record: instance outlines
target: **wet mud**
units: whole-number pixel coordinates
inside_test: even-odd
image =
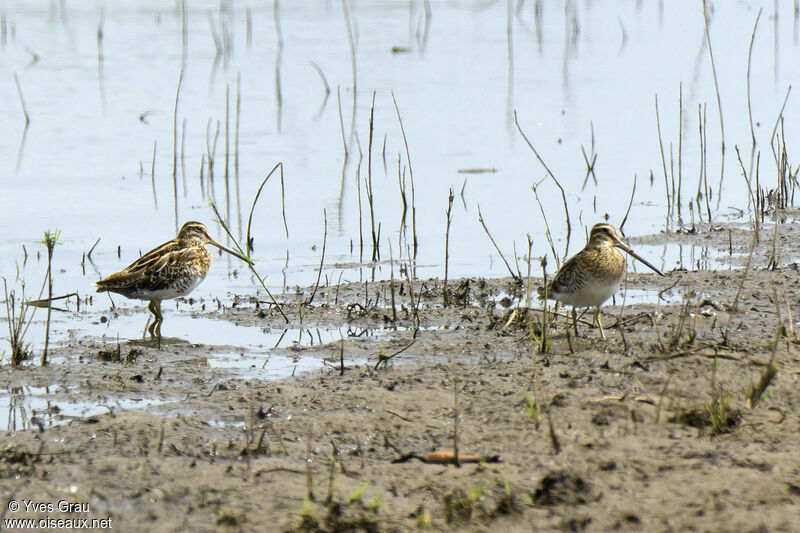
[[[526,308],[525,289],[511,279],[451,279],[452,305],[444,308],[441,280],[396,281],[393,313],[390,282],[321,287],[311,307],[296,306],[313,288],[282,296],[293,329],[348,327],[352,334],[334,342],[283,345],[269,356],[316,363],[316,368],[277,380],[263,379],[246,367],[208,366],[218,350],[236,354],[237,346],[214,347],[166,337],[160,347],[146,339],[78,338],[55,347],[51,366],[2,367],[2,379],[22,403],[9,402],[9,426],[0,455],[0,486],[9,500],[86,502],[89,512],[4,512],[4,517],[113,518],[114,529],[124,531],[230,530],[309,531],[508,530],[632,531],[677,530],[790,531],[800,521],[800,398],[798,234],[789,224],[781,227],[774,258],[771,228],[765,228],[751,255],[752,231],[742,226],[640,238],[632,244],[705,244],[730,265],[727,269],[672,268],[663,279],[651,274],[629,273],[625,287],[651,295],[648,301],[623,306],[624,290],[602,309],[608,342],[601,341],[587,314],[576,337],[568,320],[560,317],[546,329],[547,351],[541,353],[542,314],[534,297]],[[237,324],[281,330],[284,321],[265,299],[242,294],[230,305],[204,314]],[[41,408],[21,410],[26,394],[39,395]],[[89,414],[69,414],[78,403],[94,407]]]

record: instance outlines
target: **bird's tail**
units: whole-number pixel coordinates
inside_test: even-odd
[[[545,287],[541,286],[537,287],[537,293],[540,300],[545,300],[546,298],[545,299],[546,294]],[[547,293],[548,297],[551,293],[551,292],[548,287]]]

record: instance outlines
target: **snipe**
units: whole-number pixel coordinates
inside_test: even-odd
[[[659,270],[636,253],[622,241],[614,227],[610,224],[600,223],[592,227],[589,240],[584,249],[566,261],[547,287],[546,295],[544,288],[539,287],[538,291],[540,298],[546,297],[572,306],[573,325],[577,336],[577,321],[576,308],[595,307],[594,319],[600,330],[601,338],[605,340],[600,314],[600,305],[613,295],[617,290],[625,272],[626,264],[625,258],[618,249],[623,250],[658,274],[664,276]]]
[[[203,280],[210,268],[212,257],[205,244],[210,244],[248,263],[249,259],[238,252],[219,243],[209,236],[207,227],[200,222],[190,221],[182,226],[176,238],[167,242],[145,254],[121,271],[113,274],[95,283],[98,292],[113,292],[131,298],[150,301],[148,308],[154,316],[154,321],[149,328],[150,337],[161,337],[161,326],[163,319],[161,312],[161,300],[189,295]]]

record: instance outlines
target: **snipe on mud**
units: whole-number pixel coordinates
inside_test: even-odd
[[[589,240],[583,249],[564,263],[546,289],[539,287],[538,292],[540,298],[552,299],[572,306],[572,318],[576,336],[578,336],[576,308],[594,307],[594,321],[599,328],[602,340],[606,340],[600,316],[600,305],[613,295],[617,290],[625,272],[626,264],[625,257],[619,252],[618,248],[626,252],[658,274],[664,276],[658,269],[637,254],[621,240],[615,228],[611,224],[600,223],[593,226]]]
[[[251,261],[238,252],[219,243],[210,237],[207,227],[202,223],[191,221],[182,226],[176,238],[167,242],[145,254],[121,271],[94,283],[98,292],[113,292],[131,298],[150,301],[148,308],[155,318],[148,330],[151,336],[161,338],[161,326],[163,319],[161,312],[161,300],[188,295],[201,283],[209,270],[212,257],[205,245],[210,244],[246,262]]]

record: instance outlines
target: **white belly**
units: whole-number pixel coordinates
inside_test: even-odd
[[[187,279],[184,283],[156,291],[149,291],[141,293],[135,293],[130,295],[130,297],[142,300],[149,300],[149,301],[170,299],[180,297],[186,296],[192,292],[203,280],[204,276],[202,277],[194,277]]]
[[[590,307],[599,306],[617,292],[621,280],[616,280],[612,282],[602,282],[592,281],[586,284],[578,290],[574,292],[554,293],[551,297],[556,300],[568,305],[575,307]]]

